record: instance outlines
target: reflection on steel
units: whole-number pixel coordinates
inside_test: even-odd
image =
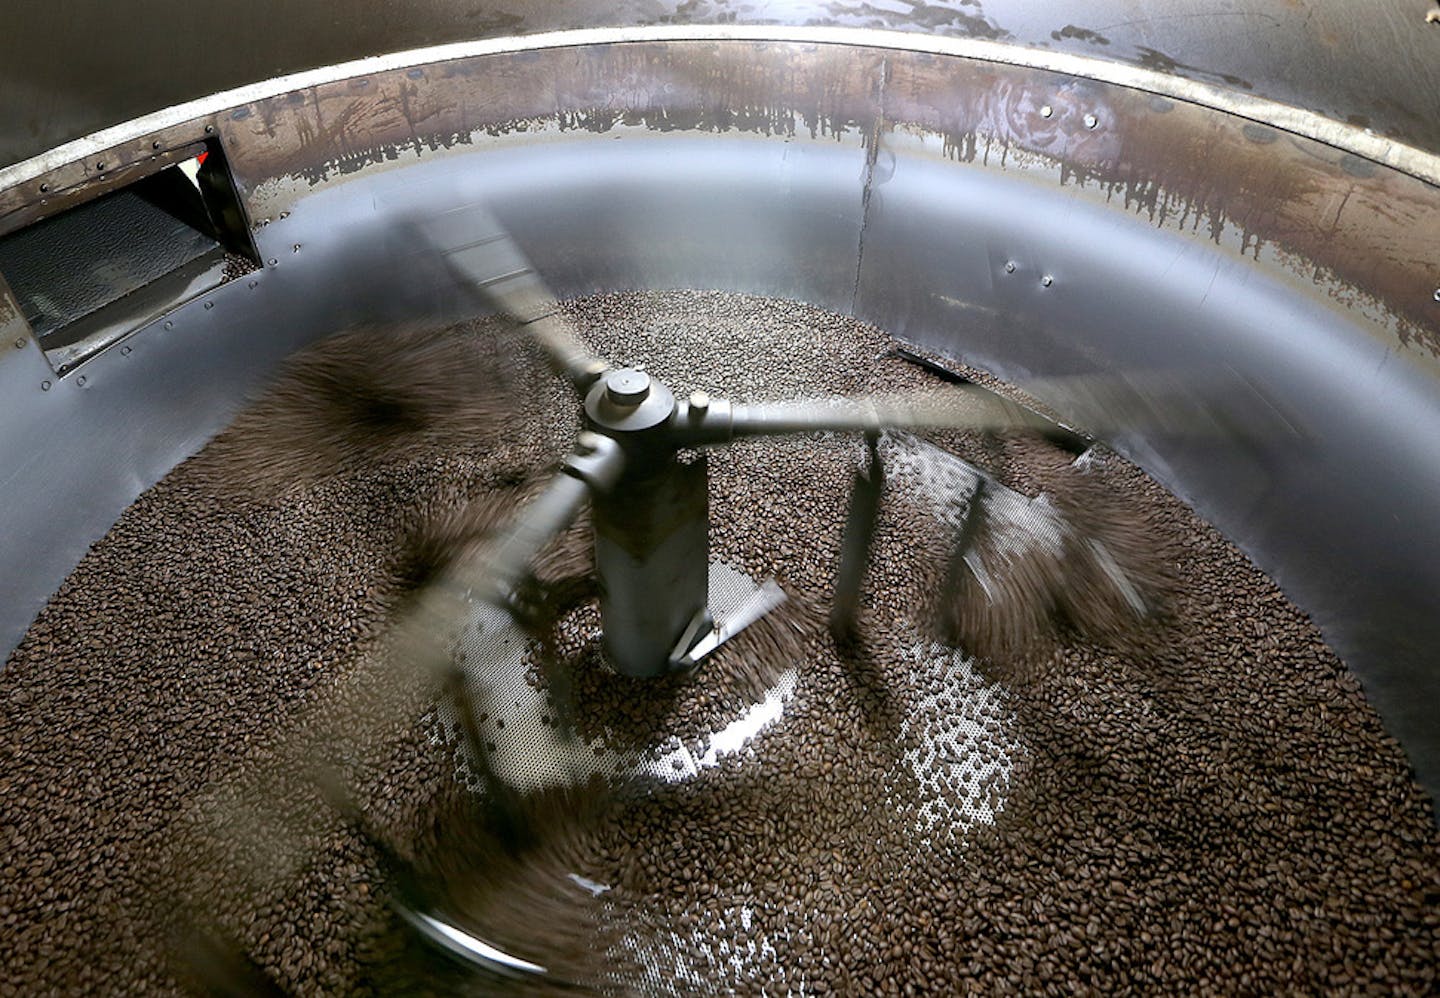
[[[33,181],[49,171],[197,118],[213,118],[234,107],[344,79],[435,63],[506,53],[639,42],[736,41],[839,45],[957,57],[1042,70],[1122,86],[1218,110],[1332,146],[1440,185],[1440,155],[1305,109],[1254,96],[1237,89],[1130,64],[976,38],[928,36],[863,28],[748,25],[660,25],[655,26],[564,31],[452,44],[371,57],[249,85],[178,105],[95,133],[0,170],[0,190]]]
[[[413,912],[398,904],[395,908],[405,920],[429,941],[465,963],[507,976],[542,976],[546,974],[546,968],[507,953],[477,937],[444,920],[425,913]]]
[[[1417,3],[1358,4],[1348,0],[1265,0],[1201,9],[1184,0],[1093,0],[1082,5],[1038,4],[1030,0],[933,0],[927,3],[848,0],[648,0],[641,4],[605,0],[410,0],[401,16],[385,0],[351,0],[342,20],[321,0],[253,0],[242,19],[226,8],[163,0],[142,5],[81,7],[89,31],[73,32],[74,4],[12,4],[0,42],[0,64],[6,67],[5,86],[0,89],[0,119],[13,125],[0,138],[0,163],[15,162],[103,127],[167,106],[267,77],[427,45],[600,28],[611,29],[682,26],[695,30],[736,25],[876,29],[910,36],[916,46],[929,36],[1006,43],[1016,48],[1078,55],[1204,81],[1318,113],[1433,152],[1440,151],[1440,122],[1432,113],[1431,96],[1440,90],[1440,64],[1434,57],[1434,34],[1417,20]],[[174,27],[184,24],[196,39],[213,39],[215,44],[173,45]],[[52,57],[55,38],[66,38],[66,60]]]

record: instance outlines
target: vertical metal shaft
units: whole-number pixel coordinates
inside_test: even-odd
[[[831,633],[838,641],[852,640],[855,633],[860,599],[884,483],[884,470],[877,450],[878,436],[872,433],[866,436],[868,467],[857,469],[852,488],[851,500],[844,532],[830,618]]]
[[[686,628],[708,605],[708,473],[704,457],[688,463],[671,460],[661,466],[623,477],[610,494],[598,497],[594,505],[595,555],[601,590],[600,601],[605,649],[614,668],[627,676],[652,677],[669,672],[671,654]]]

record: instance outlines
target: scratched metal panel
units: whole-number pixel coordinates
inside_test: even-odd
[[[1434,95],[1440,92],[1440,25],[1425,25],[1426,2],[1358,3],[1348,0],[1257,0],[1200,7],[1182,0],[1091,0],[1061,4],[1016,0],[748,0],[408,0],[352,0],[341,8],[319,0],[253,0],[243,8],[165,0],[126,4],[60,1],[9,5],[0,37],[0,165],[13,163],[109,125],[210,93],[292,72],[425,45],[559,30],[674,24],[837,25],[1001,41],[1035,49],[1088,55],[1228,87],[1315,111],[1433,152],[1440,152],[1440,117],[1434,113]]]

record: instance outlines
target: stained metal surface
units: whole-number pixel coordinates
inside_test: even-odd
[[[1198,108],[1031,69],[888,51],[744,43],[652,44],[499,56],[366,77],[235,108],[217,121],[267,268],[213,293],[116,345],[72,377],[55,381],[34,349],[0,354],[0,508],[6,512],[0,560],[0,642],[9,647],[70,567],[142,488],[200,445],[293,347],[344,325],[461,308],[434,266],[398,235],[408,220],[484,198],[561,296],[628,288],[706,287],[800,299],[847,313],[1013,378],[1092,371],[1207,370],[1209,401],[1252,408],[1257,398],[1300,432],[1255,442],[1131,434],[1115,442],[1237,540],[1317,621],[1357,674],[1432,790],[1440,786],[1440,735],[1431,721],[1440,690],[1432,649],[1440,642],[1440,543],[1430,514],[1440,481],[1440,327],[1433,234],[1440,230],[1440,195],[1425,183],[1326,147]],[[1061,395],[1046,400],[1083,418],[1086,401]]]
[[[317,0],[255,0],[239,17],[232,8],[161,0],[136,6],[64,1],[12,6],[0,44],[0,165],[17,162],[92,131],[202,95],[291,72],[402,49],[462,40],[585,28],[669,24],[838,25],[1002,41],[1040,50],[1084,54],[1225,86],[1315,111],[1431,151],[1440,151],[1440,117],[1434,113],[1433,95],[1440,91],[1440,26],[1424,24],[1424,3],[1359,4],[1342,0],[1223,2],[1201,7],[1178,0],[1098,0],[1060,5],[1014,0],[838,0],[412,0],[404,4],[373,0],[346,3],[343,12]]]

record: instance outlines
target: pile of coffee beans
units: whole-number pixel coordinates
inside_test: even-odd
[[[781,611],[686,677],[647,687],[605,671],[593,597],[573,587],[530,650],[536,686],[563,676],[574,702],[563,722],[587,748],[701,754],[709,738],[779,689],[783,706],[746,745],[679,779],[626,772],[514,801],[465,789],[424,683],[395,671],[386,646],[424,581],[545,482],[578,427],[574,399],[502,325],[482,323],[439,332],[360,332],[303,360],[231,430],[143,495],[76,568],[0,673],[0,994],[176,991],[228,968],[294,993],[543,993],[576,984],[598,992],[874,994],[985,992],[1435,992],[1440,961],[1440,833],[1404,756],[1317,630],[1249,560],[1134,466],[1096,449],[1078,474],[1069,455],[1042,441],[939,434],[932,441],[1079,521],[1098,505],[1125,512],[1109,546],[1164,553],[1148,584],[1165,598],[1143,633],[1123,633],[1113,606],[1067,608],[1069,624],[1017,662],[978,660],[936,638],[933,616],[953,540],[928,499],[898,476],[884,495],[855,641],[837,647],[824,626],[860,441],[842,434],[747,442],[711,454],[712,556],[757,581],[775,577],[790,597]],[[939,387],[932,373],[886,353],[892,342],[863,323],[795,303],[713,293],[599,295],[566,306],[586,342],[613,363],[641,366],[680,395],[699,389],[740,402]],[[566,982],[477,980],[416,941],[388,906],[397,863],[433,885],[452,914],[515,955],[554,968]],[[549,552],[545,581],[558,588],[584,571],[584,523]],[[364,352],[401,362],[346,364]]]

